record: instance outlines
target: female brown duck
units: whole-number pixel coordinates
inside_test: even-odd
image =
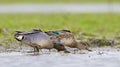
[[[50,37],[51,35],[51,39],[56,40],[66,46],[73,48],[77,48],[81,50],[81,49],[85,49],[89,51],[92,51],[87,47],[89,47],[88,44],[85,43],[81,41],[76,40],[73,34],[68,30],[58,30],[56,31],[50,31],[46,32]]]

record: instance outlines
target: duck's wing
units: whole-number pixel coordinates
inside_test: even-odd
[[[47,34],[51,36],[54,35],[58,35],[68,33],[72,33],[70,32],[72,31],[68,30],[62,29],[64,30],[56,30],[54,31],[55,30],[51,31],[44,32]]]
[[[48,34],[47,35],[51,36],[58,35],[60,33],[57,31],[48,31],[44,33]]]

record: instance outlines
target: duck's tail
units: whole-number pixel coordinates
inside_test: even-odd
[[[84,50],[92,51],[92,50],[88,48],[90,47],[89,44],[87,42],[79,40],[77,40],[77,48],[81,50],[83,49]]]

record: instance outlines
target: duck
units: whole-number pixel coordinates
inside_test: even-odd
[[[49,49],[49,50],[54,48],[58,50],[59,51],[63,51],[68,52],[65,48],[63,44],[53,41],[55,42],[52,41],[54,40],[51,40],[50,36],[43,32],[41,31],[43,30],[37,29],[32,29],[32,31],[28,32],[16,31],[15,35],[14,33],[14,38],[18,41],[25,44],[29,45],[29,46],[34,48],[34,52],[35,52],[39,53],[39,49]]]
[[[59,42],[68,47],[73,48],[78,48],[79,50],[84,49],[90,51],[91,51],[89,48],[88,44],[84,43],[83,41],[77,40],[71,32],[70,30],[57,30],[53,31],[48,31],[44,33],[47,33],[50,37],[51,35],[51,39],[54,40],[58,41]]]

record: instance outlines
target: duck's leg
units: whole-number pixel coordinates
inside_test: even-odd
[[[39,49],[36,45],[34,48],[34,52],[39,52]]]
[[[39,55],[39,49],[36,45],[34,48],[34,53],[35,55]]]
[[[36,49],[34,46],[34,51],[35,53]]]
[[[19,45],[20,46],[20,50],[22,50],[22,45],[23,45],[21,41]]]

